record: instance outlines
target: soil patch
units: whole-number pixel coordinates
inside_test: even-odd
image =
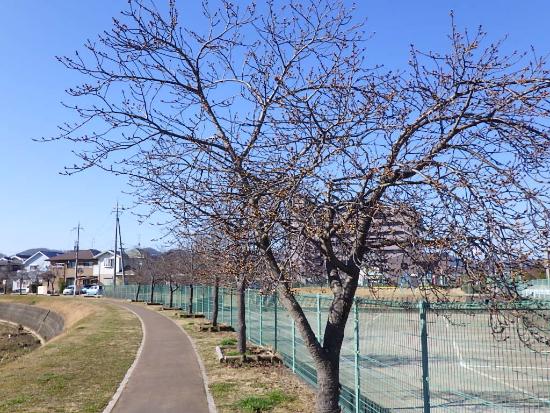
[[[0,367],[12,361],[25,354],[29,353],[40,346],[40,340],[31,333],[27,331],[21,326],[0,322]]]

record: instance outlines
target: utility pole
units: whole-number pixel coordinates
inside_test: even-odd
[[[116,271],[117,255],[117,251],[118,231],[118,202],[117,200],[116,208],[116,212],[115,231],[115,240],[114,253],[113,274],[113,287],[116,287]]]
[[[117,223],[119,239],[119,245],[121,257],[121,261],[122,279],[122,284],[125,285],[126,283],[125,271],[124,266],[124,261],[123,254],[124,254],[122,241],[121,234],[120,222],[118,214],[117,215]]]
[[[79,253],[79,235],[81,227],[79,222],[76,228],[77,232],[77,240],[75,246],[75,277],[73,287],[73,296],[77,295],[76,294],[77,284],[78,269]]]

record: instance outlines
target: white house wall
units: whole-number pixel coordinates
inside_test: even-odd
[[[31,261],[30,257],[24,264],[24,269],[29,272],[32,271],[36,271],[43,272],[48,270],[50,266],[50,262],[45,260],[49,258],[45,255],[41,254],[35,258]]]
[[[31,284],[31,280],[21,280],[17,279],[12,282],[12,291],[17,291],[20,289],[27,289],[29,288]]]
[[[99,282],[104,285],[113,285],[113,267],[108,265],[110,259],[113,259],[114,255],[113,253],[103,253],[98,258],[98,264],[93,266],[93,275],[97,277]],[[121,264],[121,257],[117,254],[117,277],[122,275]]]

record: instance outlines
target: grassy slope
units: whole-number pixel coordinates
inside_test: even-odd
[[[42,347],[0,368],[0,387],[2,395],[0,399],[0,412],[101,412],[109,401],[133,361],[141,340],[141,330],[139,321],[133,314],[101,300],[87,300],[62,297],[24,297],[15,299],[19,302],[54,308],[70,320],[68,330]],[[78,321],[77,312],[82,317]]]

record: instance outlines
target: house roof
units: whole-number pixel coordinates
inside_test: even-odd
[[[63,254],[61,251],[47,250],[49,251],[38,251],[30,257],[29,258],[25,260],[24,264],[27,265],[27,263],[32,262],[36,259],[40,257],[41,255],[50,258]]]
[[[38,252],[42,252],[46,254],[48,252],[54,252],[59,254],[63,251],[55,250],[48,248],[41,247],[39,248],[33,248],[22,251],[16,254],[15,255],[19,257],[24,257],[28,258],[37,253]]]
[[[114,256],[114,251],[112,250],[108,250],[100,252],[93,257],[96,259],[104,255],[106,255]],[[128,258],[128,256],[125,251],[123,255],[124,258]],[[120,251],[117,251],[117,256],[120,256]]]
[[[57,262],[75,260],[76,258],[76,251],[69,251],[62,254],[49,258],[49,262]],[[79,260],[93,260],[98,253],[99,255],[100,250],[91,249],[86,250],[79,250],[79,257],[78,255]]]

